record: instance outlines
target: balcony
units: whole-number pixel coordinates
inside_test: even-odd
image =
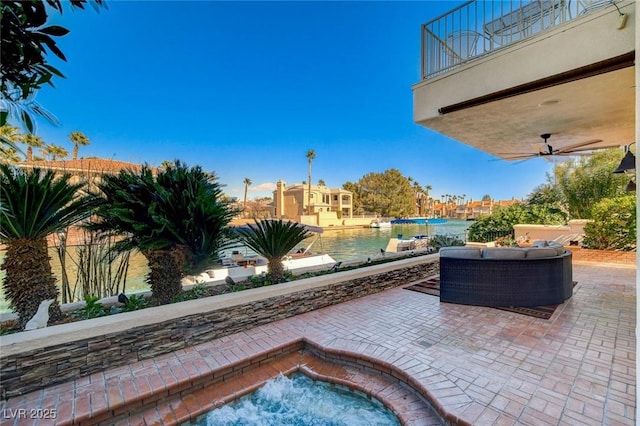
[[[500,49],[608,6],[616,6],[609,0],[552,0],[478,1],[474,0],[466,3],[442,16],[422,25],[422,79],[432,78],[467,62]]]
[[[627,145],[635,140],[635,0],[559,0],[505,1],[469,1],[422,26],[422,80],[414,85],[414,120],[423,126],[501,158],[507,153],[530,150],[542,142],[540,134],[551,133],[554,146],[561,147],[599,139],[599,146]]]

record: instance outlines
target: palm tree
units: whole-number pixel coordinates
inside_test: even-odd
[[[433,207],[429,193],[432,189],[432,186],[430,185],[426,185],[423,189],[425,190],[426,196],[425,196],[427,203],[427,208],[430,208],[431,206],[431,212],[427,211],[427,216],[433,216]]]
[[[79,146],[86,146],[91,143],[89,139],[86,135],[79,131],[72,131],[68,137],[70,141],[74,144],[72,160],[76,160],[77,159],[79,148]]]
[[[117,175],[105,175],[102,182],[98,185],[104,196],[104,201],[95,212],[101,220],[89,227],[94,230],[105,231],[122,236],[115,249],[125,251],[137,248],[147,258],[150,271],[147,279],[152,291],[152,299],[155,304],[166,304],[182,290],[181,279],[185,273],[196,274],[219,258],[220,252],[228,246],[230,239],[228,224],[237,212],[233,209],[223,195],[222,188],[213,174],[204,172],[199,166],[191,168],[177,161],[172,165],[159,171],[156,177],[147,165],[138,172],[123,170]]]
[[[413,182],[414,196],[416,200],[416,206],[417,212],[415,213],[419,216],[422,216],[426,214],[426,210],[428,199],[428,191],[432,188],[429,186],[427,186],[428,189],[423,188],[419,182],[414,180]],[[407,178],[408,181],[411,178]]]
[[[247,204],[247,197],[248,187],[252,184],[252,180],[250,178],[246,178],[243,180],[244,186],[245,184],[244,193],[244,203],[243,205],[245,210],[246,210]]]
[[[281,259],[288,254],[298,243],[311,236],[304,226],[298,223],[279,220],[255,220],[255,224],[235,229],[239,235],[240,241],[268,260],[268,271],[271,284],[279,283],[283,276],[284,272],[284,267]]]
[[[17,148],[9,147],[0,147],[0,161],[4,164],[9,164],[16,163],[21,161],[21,157],[18,152]]]
[[[31,134],[27,134],[23,136],[22,141],[28,146],[27,151],[27,162],[33,161],[33,147],[43,147],[45,144],[41,137]]]
[[[306,153],[306,157],[308,161],[308,194],[307,213],[311,214],[311,184],[312,180],[311,177],[311,173],[312,163],[316,156],[315,152],[312,148]]]
[[[3,207],[0,212],[0,242],[7,245],[7,252],[1,268],[7,272],[3,283],[5,294],[12,307],[19,315],[19,320],[22,326],[35,314],[41,301],[49,299],[57,299],[50,309],[52,321],[61,320],[62,316],[57,300],[59,292],[55,284],[56,280],[51,271],[46,237],[88,217],[92,209],[97,203],[96,198],[90,195],[78,196],[78,191],[84,184],[70,184],[71,175],[66,174],[56,179],[54,171],[42,171],[36,168],[28,172],[21,169],[2,164],[0,168],[0,203]]]
[[[172,162],[167,160],[163,160],[165,161],[162,161],[159,167],[160,169],[165,170],[168,168],[173,166],[175,164]]]
[[[62,158],[69,156],[69,152],[64,148],[61,146],[52,144],[45,147],[45,151],[46,155],[51,156],[51,160],[54,161],[58,159],[59,157]]]
[[[1,126],[0,127],[0,137],[3,137],[3,143],[5,139],[12,143],[21,142],[21,134],[18,127],[6,124]]]
[[[0,158],[3,162],[8,163],[20,161],[19,153],[21,153],[17,145],[22,139],[23,135],[19,132],[19,128],[11,125],[0,126]]]

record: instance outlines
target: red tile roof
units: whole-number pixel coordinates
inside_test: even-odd
[[[37,161],[28,161],[16,163],[16,166],[23,168],[34,168],[38,167],[43,169],[60,170],[69,173],[79,172],[116,173],[124,169],[135,171],[141,171],[142,165],[122,161],[96,158],[84,158],[75,160],[61,160],[49,161],[45,160]]]

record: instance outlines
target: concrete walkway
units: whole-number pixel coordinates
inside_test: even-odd
[[[203,377],[213,369],[254,356],[257,352],[282,347],[301,338],[327,350],[359,355],[364,359],[376,359],[405,373],[432,398],[433,405],[448,418],[457,418],[463,423],[484,425],[634,425],[636,418],[636,268],[574,264],[574,278],[577,282],[572,299],[560,306],[548,321],[493,309],[441,303],[437,297],[398,288],[269,324],[180,351],[11,399],[2,407],[4,415],[0,424],[53,424],[92,423],[90,412],[125,404],[152,388],[165,389],[176,379],[178,366],[187,375]],[[202,403],[191,400],[189,410],[161,399],[154,412],[132,417],[119,424],[163,424],[184,418],[185,413],[198,411]],[[56,420],[7,418],[18,409],[42,408],[55,410]],[[102,411],[102,420],[107,423],[108,411]]]

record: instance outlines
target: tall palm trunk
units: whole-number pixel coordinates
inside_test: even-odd
[[[271,284],[275,284],[279,283],[282,278],[284,274],[284,266],[282,262],[281,258],[268,258],[268,268]]]
[[[185,248],[179,246],[167,250],[161,249],[154,249],[144,250],[143,253],[147,260],[150,271],[147,277],[147,281],[151,287],[153,303],[159,305],[170,303],[173,298],[181,292],[182,288],[181,280],[186,260]]]
[[[22,238],[7,242],[7,250],[4,262],[1,267],[6,273],[4,288],[6,298],[11,301],[12,308],[19,314],[19,320],[22,327],[34,316],[37,311],[40,302],[49,299],[55,299],[49,310],[51,322],[60,321],[63,317],[58,301],[59,291],[55,284],[56,280],[51,270],[46,239],[31,240]]]
[[[245,184],[244,195],[243,212],[243,216],[246,217],[247,217],[247,199],[248,185]]]

